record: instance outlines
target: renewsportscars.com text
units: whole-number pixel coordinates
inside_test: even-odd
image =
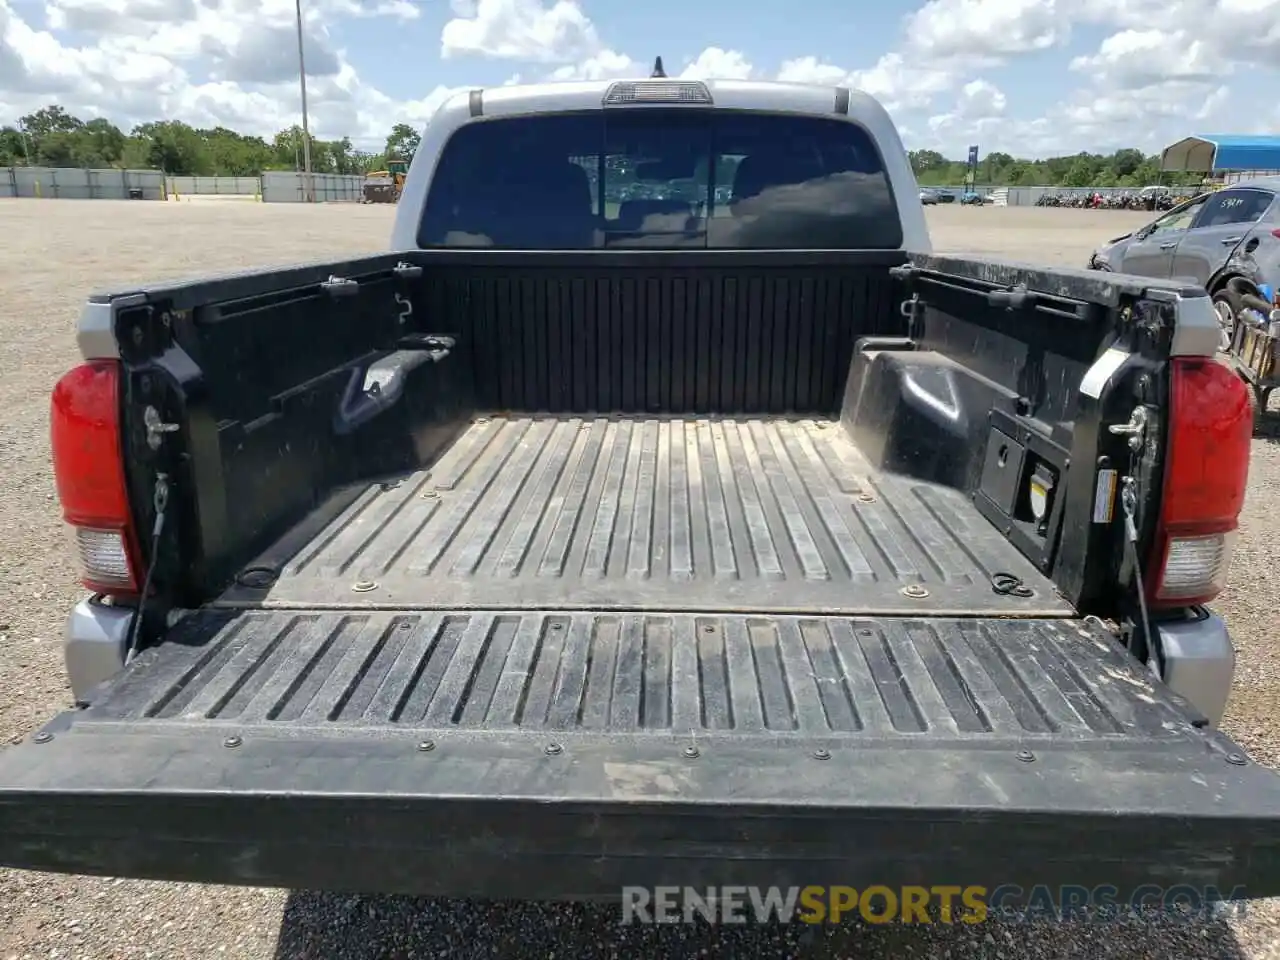
[[[623,887],[622,924],[644,924],[704,921],[733,924],[779,922],[825,923],[862,922],[878,924],[981,923],[993,918],[1005,922],[1024,920],[1106,920],[1155,911],[1188,918],[1216,916],[1226,909],[1238,914],[1244,912],[1246,894],[1242,887],[1223,892],[1215,888],[1143,886],[1123,895],[1116,886],[1038,886],[1027,889],[1013,884],[995,887],[950,885],[890,887],[877,884],[860,889],[850,886],[761,887],[727,886],[701,888],[673,886]]]

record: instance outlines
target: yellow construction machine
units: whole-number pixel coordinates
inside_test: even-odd
[[[386,169],[366,172],[363,188],[363,201],[367,203],[397,203],[400,197],[408,170],[408,161],[388,157]]]

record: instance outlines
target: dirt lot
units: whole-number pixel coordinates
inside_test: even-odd
[[[614,909],[486,905],[74,878],[0,871],[0,960],[11,957],[281,957],[707,956],[728,953],[738,956],[1054,957],[1280,959],[1280,905],[1252,903],[1249,915],[1211,924],[1137,920],[1122,925],[839,930],[671,928],[660,930],[619,927]],[[0,575],[5,603],[0,622],[0,742],[21,736],[69,701],[58,644],[63,616],[80,594],[58,513],[48,461],[47,402],[54,379],[77,360],[72,332],[79,305],[89,291],[152,280],[375,250],[386,244],[394,208],[355,206],[310,208],[242,203],[178,204],[2,200],[0,226],[7,241],[0,256],[0,371],[0,462],[5,480],[0,488]],[[1255,440],[1250,489],[1229,592],[1220,603],[1238,644],[1240,665],[1226,728],[1261,761],[1280,765],[1280,663],[1269,610],[1276,591],[1266,586],[1280,562],[1280,531],[1271,499],[1280,489],[1280,430],[1264,426]],[[1040,209],[934,208],[928,211],[938,249],[992,254],[1011,259],[1081,265],[1093,245],[1145,221],[1146,214]]]

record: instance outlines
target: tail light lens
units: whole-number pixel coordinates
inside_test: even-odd
[[[95,360],[74,368],[59,380],[53,391],[51,414],[51,446],[56,486],[66,522],[72,527],[79,549],[84,585],[93,591],[118,596],[138,594],[139,555],[125,481],[120,420],[120,369],[117,360]]]
[[[1171,404],[1163,494],[1152,563],[1148,572],[1148,593],[1153,607],[1174,607],[1206,602],[1217,596],[1225,585],[1238,518],[1246,492],[1253,419],[1247,388],[1237,375],[1212,358],[1181,358],[1172,360]]]

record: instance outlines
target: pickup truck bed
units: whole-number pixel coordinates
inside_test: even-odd
[[[161,473],[172,487],[155,557],[152,643],[78,694],[85,703],[0,757],[0,864],[116,876],[460,896],[617,897],[623,885],[983,883],[1248,887],[1250,897],[1280,892],[1280,777],[1253,762],[1083,611],[1115,612],[1123,539],[1095,477],[1106,461],[1130,463],[1126,438],[1106,429],[1131,415],[1135,385],[1160,373],[1180,291],[1150,290],[1144,280],[878,252],[411,252],[149,290],[100,301],[119,372],[124,469],[137,528],[154,531]],[[86,605],[70,659],[118,655],[128,609]],[[1055,490],[1041,519],[1028,512],[1031,481]],[[1106,344],[1133,342],[1117,366],[1096,370]],[[1173,614],[1192,626],[1211,617],[1195,610]]]
[[[797,419],[478,416],[430,468],[364,486],[339,516],[316,533],[327,512],[316,513],[249,568],[281,572],[270,592],[234,587],[219,603],[282,606],[698,611],[928,616],[951,615],[1062,616],[1073,610],[1052,585],[959,491],[874,470],[836,419]],[[1033,592],[1026,598],[993,589],[994,575],[1014,574]]]

